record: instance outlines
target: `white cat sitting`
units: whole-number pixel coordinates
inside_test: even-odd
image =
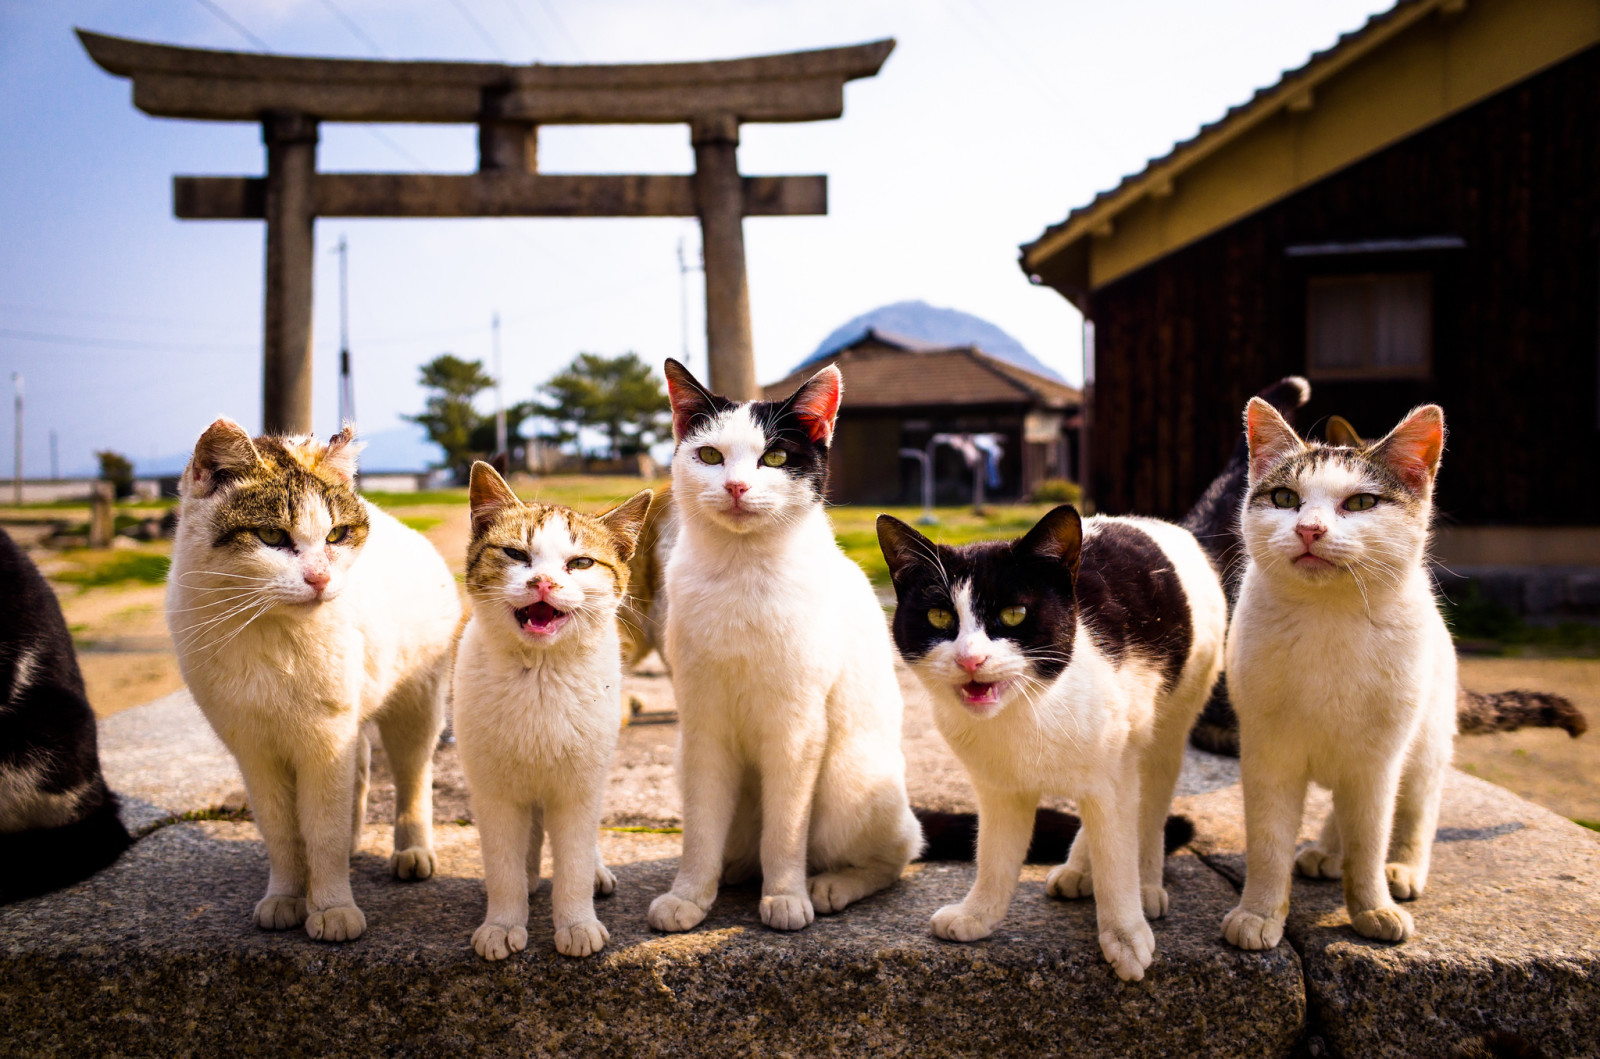
[[[839,548],[822,505],[827,456],[843,385],[836,368],[826,367],[786,401],[737,403],[707,392],[679,363],[665,365],[674,415],[673,499],[678,535],[667,566],[666,650],[682,724],[679,771],[684,797],[684,853],[673,888],[655,899],[648,912],[649,925],[662,931],[685,931],[702,922],[722,882],[762,876],[761,920],[773,929],[796,930],[894,882],[921,846],[921,830],[907,803],[900,739],[902,707],[884,615],[863,572]]]
[[[1281,938],[1289,903],[1291,866],[1310,877],[1342,878],[1352,927],[1365,937],[1397,942],[1413,934],[1412,917],[1394,902],[1418,897],[1426,884],[1442,786],[1456,727],[1457,669],[1453,644],[1436,604],[1424,558],[1432,506],[1432,490],[1444,440],[1443,411],[1432,405],[1413,410],[1385,439],[1363,448],[1306,444],[1266,402],[1254,398],[1245,412],[1251,464],[1241,527],[1250,559],[1229,633],[1227,667],[1230,693],[1239,717],[1247,841],[1247,877],[1239,905],[1222,922],[1226,940],[1244,949],[1273,948]],[[1295,857],[1307,781],[1331,788],[1334,803],[1319,840]]]
[[[552,896],[555,947],[564,955],[580,957],[600,951],[610,936],[594,913],[593,893],[612,893],[615,883],[596,846],[605,782],[619,733],[622,653],[615,614],[626,592],[630,558],[652,500],[648,489],[606,514],[590,518],[558,505],[523,504],[489,464],[474,464],[470,484],[472,534],[467,557],[467,584],[475,606],[459,646],[454,679],[454,728],[480,834],[488,898],[487,915],[471,941],[482,958],[496,961],[527,947],[528,891],[538,883],[544,830],[550,831],[554,869]]]
[[[167,617],[184,679],[204,714],[237,761],[272,864],[266,896],[255,907],[256,923],[267,930],[304,925],[310,937],[330,941],[354,940],[366,929],[349,884],[349,857],[364,819],[370,749],[361,725],[375,720],[396,781],[395,876],[426,880],[436,867],[432,843],[432,755],[443,721],[452,642],[460,610],[453,578],[428,540],[367,503],[353,491],[357,449],[348,426],[326,446],[306,437],[254,438],[229,419],[218,419],[200,438],[180,483],[181,504],[167,594]]]

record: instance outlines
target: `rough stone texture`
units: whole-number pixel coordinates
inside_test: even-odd
[[[109,786],[123,798],[123,820],[132,830],[174,813],[218,807],[241,807],[246,802],[243,782],[236,765],[185,688],[141,707],[126,710],[98,722],[98,740],[102,769]]]
[[[1297,950],[1305,970],[1313,1035],[1329,1053],[1348,1056],[1445,1056],[1489,1033],[1512,1034],[1550,1056],[1600,1055],[1600,890],[1600,836],[1484,781],[1453,771],[1447,786],[1427,893],[1407,905],[1418,931],[1408,942],[1393,946],[1362,939],[1351,930],[1339,883],[1295,879],[1284,944]],[[1195,845],[1207,862],[1237,883],[1243,882],[1243,816],[1238,786],[1179,803],[1198,825]],[[1312,839],[1332,801],[1325,791],[1313,791],[1300,838]]]

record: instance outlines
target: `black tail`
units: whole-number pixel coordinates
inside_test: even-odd
[[[1534,691],[1518,690],[1496,693],[1481,693],[1459,687],[1457,701],[1458,731],[1463,734],[1477,734],[1512,731],[1525,727],[1546,727],[1563,729],[1574,739],[1586,732],[1588,725],[1584,714],[1571,702],[1562,696]]]
[[[974,813],[950,813],[913,807],[913,812],[923,827],[926,845],[920,859],[924,861],[971,861],[975,859],[978,819]],[[1079,818],[1071,814],[1039,807],[1036,811],[1032,839],[1026,857],[1026,863],[1062,863],[1068,851],[1081,826]],[[1169,854],[1188,843],[1194,836],[1193,824],[1184,816],[1168,816],[1165,827],[1165,850]]]
[[[131,844],[132,839],[118,816],[118,799],[107,791],[101,805],[82,820],[62,827],[0,834],[0,904],[40,895],[72,885],[113,864]]]

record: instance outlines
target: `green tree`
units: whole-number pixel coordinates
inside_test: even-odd
[[[473,445],[473,435],[484,419],[474,407],[473,400],[478,394],[494,385],[495,380],[484,371],[481,361],[467,361],[446,352],[420,367],[420,383],[430,392],[422,414],[403,417],[424,426],[430,440],[443,450],[442,466],[448,467],[458,480],[465,480],[475,455],[481,451]]]
[[[121,453],[111,450],[104,450],[95,452],[100,468],[99,478],[113,483],[116,498],[125,499],[133,495],[134,465]]]
[[[604,433],[608,442],[607,455],[614,460],[641,452],[668,433],[670,404],[661,380],[641,358],[631,352],[614,357],[581,352],[568,367],[543,385],[537,413],[557,425],[546,437],[559,443],[576,441],[580,428],[591,428]]]

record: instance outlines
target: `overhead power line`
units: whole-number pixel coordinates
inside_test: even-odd
[[[384,52],[360,26],[331,0],[321,0],[322,4],[343,24],[348,31],[360,41],[379,59],[389,58]]]
[[[271,48],[260,38],[212,0],[196,0],[201,5],[244,37],[251,43],[264,52],[271,52]]]
[[[496,40],[464,4],[463,0],[450,0],[450,2],[497,57],[503,60],[506,56]]]

